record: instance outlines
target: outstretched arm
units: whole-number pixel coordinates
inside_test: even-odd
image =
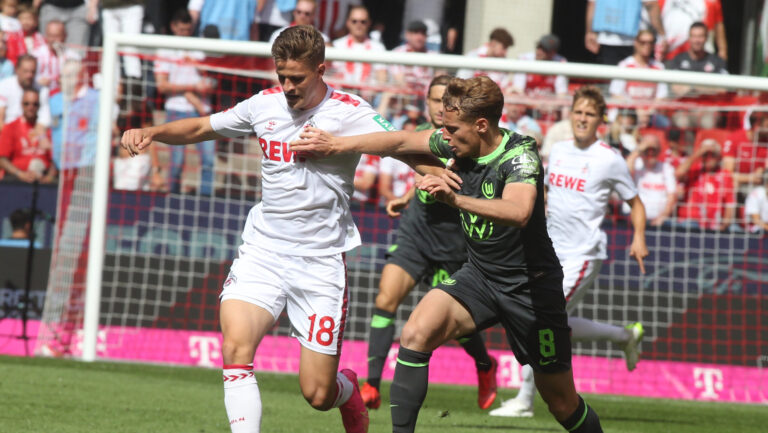
[[[135,156],[142,150],[149,146],[154,141],[159,141],[167,144],[176,145],[190,144],[210,140],[227,138],[215,132],[212,128],[210,122],[210,116],[192,118],[183,119],[160,125],[144,128],[128,130],[124,132],[121,142],[121,146],[128,151],[131,156]]]
[[[303,153],[309,153],[320,158],[339,154],[354,153],[364,153],[382,156],[396,156],[415,153],[431,153],[429,147],[429,140],[432,130],[420,131],[397,131],[373,133],[353,136],[337,137],[317,128],[309,127],[302,132],[299,139],[290,144],[292,151]]]

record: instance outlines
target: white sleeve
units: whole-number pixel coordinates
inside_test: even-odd
[[[170,51],[161,49],[156,52],[157,58],[154,63],[154,69],[155,73],[168,74],[170,73],[171,63],[167,61],[170,60]]]
[[[744,210],[745,216],[749,216],[755,214],[759,214],[759,194],[762,192],[760,188],[756,188],[751,191],[747,197],[745,202],[745,206]]]
[[[525,73],[515,73],[513,76],[513,87],[518,90],[523,91],[525,90],[526,86],[526,81],[527,77]]]
[[[379,174],[388,174],[393,177],[395,172],[395,167],[394,158],[390,157],[385,157],[381,159],[379,167]]]
[[[564,95],[568,93],[568,78],[564,75],[558,75],[555,80],[554,87],[555,85],[555,90],[556,94],[560,95]]]
[[[628,167],[625,161],[618,153],[614,153],[613,158],[611,172],[613,176],[611,180],[612,184],[611,186],[614,191],[616,191],[620,198],[624,201],[634,198],[638,193],[635,183],[630,175]]]
[[[204,4],[205,0],[189,0],[188,7],[187,5],[188,10],[193,11],[200,12]]]
[[[219,134],[231,138],[247,135],[253,133],[253,126],[252,117],[250,111],[251,101],[261,95],[255,95],[252,97],[239,103],[234,107],[225,111],[216,113],[210,116],[210,123],[213,130]]]
[[[371,108],[368,104],[363,102],[358,106],[353,108],[344,119],[343,126],[339,135],[342,136],[347,136],[365,134],[369,133],[396,130],[386,119]]]
[[[614,95],[621,96],[625,95],[625,90],[626,84],[625,80],[613,79],[610,84],[609,91],[610,95]]]
[[[664,99],[668,97],[668,87],[666,83],[658,83],[657,85],[656,94],[656,98],[659,99]]]
[[[40,99],[40,107],[38,113],[38,123],[39,123],[47,127],[51,125],[51,118],[49,102],[50,96],[49,89],[50,88],[46,87],[41,88],[39,93]]]
[[[668,163],[664,161],[663,166],[664,179],[666,190],[668,194],[676,192],[677,182],[675,177],[674,168]]]

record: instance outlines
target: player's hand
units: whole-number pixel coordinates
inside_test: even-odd
[[[594,54],[597,54],[599,51],[599,44],[597,41],[597,33],[590,31],[585,34],[585,48]]]
[[[399,197],[391,200],[387,202],[386,207],[386,211],[389,217],[394,218],[401,216],[401,211],[405,209],[408,204],[408,200],[404,197]]]
[[[665,222],[667,218],[663,216],[658,216],[650,221],[650,225],[655,227],[659,227],[660,226]]]
[[[16,175],[17,178],[22,181],[28,183],[32,183],[39,179],[39,177],[37,173],[30,171],[19,171]]]
[[[131,129],[124,132],[121,141],[121,145],[129,154],[132,157],[137,155],[151,144],[153,140],[153,135],[150,128],[143,128],[139,129]]]
[[[418,188],[427,192],[433,196],[437,200],[452,205],[455,203],[456,194],[454,190],[447,181],[447,179],[451,179],[446,175],[437,176],[428,174],[423,177],[421,181],[417,186]],[[446,174],[450,171],[446,170]]]
[[[337,149],[336,142],[336,137],[329,133],[320,129],[313,127],[306,127],[301,133],[299,139],[290,143],[290,149],[302,156],[323,157],[331,156],[335,154]]]
[[[634,257],[638,263],[641,273],[644,274],[646,273],[644,266],[644,258],[648,256],[649,253],[644,239],[642,236],[635,236],[630,247],[630,257]]]

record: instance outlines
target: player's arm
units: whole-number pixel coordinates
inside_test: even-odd
[[[655,30],[658,40],[662,47],[662,53],[666,52],[668,45],[667,45],[665,32],[661,18],[661,10],[657,1],[652,1],[645,4],[649,17],[651,25]]]
[[[501,198],[490,200],[459,195],[448,184],[443,177],[428,175],[419,183],[419,188],[428,192],[438,200],[442,201],[452,206],[466,211],[497,223],[517,227],[525,227],[532,215],[537,195],[536,184],[517,182],[505,184]]]
[[[154,141],[159,141],[167,144],[176,145],[190,144],[210,140],[224,139],[226,137],[217,133],[212,129],[210,121],[210,116],[183,119],[151,127],[137,129],[133,129],[125,131],[121,140],[121,146],[128,151],[131,156],[134,156],[147,147]]]
[[[291,151],[309,153],[317,157],[325,157],[342,154],[355,153],[364,153],[382,156],[396,156],[419,153],[430,154],[429,139],[434,130],[416,131],[397,131],[379,132],[360,135],[340,137],[334,136],[327,132],[310,126],[302,132],[299,139],[291,143]]]
[[[386,207],[387,214],[392,218],[400,217],[402,210],[406,208],[411,199],[414,197],[416,188],[412,186],[403,196],[395,198],[387,202]]]
[[[717,55],[724,60],[728,60],[728,51],[727,40],[723,21],[719,21],[715,26],[715,42],[717,46]]]
[[[648,254],[645,237],[646,217],[645,209],[640,197],[636,196],[626,201],[630,208],[630,216],[633,226],[634,231],[633,236],[632,243],[630,247],[630,256],[635,258],[639,265],[641,273],[645,273],[644,263],[643,260]]]

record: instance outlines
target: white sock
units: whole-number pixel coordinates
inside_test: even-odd
[[[578,317],[568,317],[568,323],[572,330],[571,336],[573,341],[599,341],[603,340],[611,341],[615,343],[627,343],[629,336],[625,328],[618,326],[596,322],[586,319]]]
[[[343,374],[341,372],[337,372],[336,385],[337,383],[337,396],[332,407],[337,407],[341,406],[347,402],[350,398],[354,390],[354,386],[350,380]]]
[[[522,383],[519,391],[515,399],[529,407],[533,407],[534,400],[536,393],[536,389],[534,380],[533,369],[528,365],[524,365],[522,368]]]
[[[259,389],[253,371],[253,365],[225,365],[223,371],[225,405],[232,433],[260,433],[260,424],[262,412],[262,406]]]

